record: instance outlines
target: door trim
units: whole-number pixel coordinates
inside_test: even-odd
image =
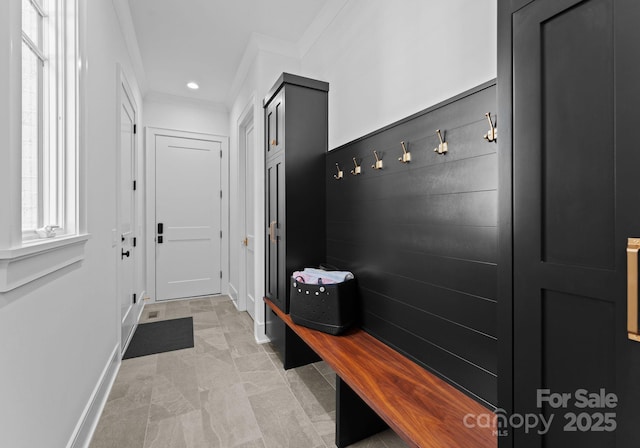
[[[121,221],[120,210],[121,193],[120,189],[121,143],[120,139],[122,114],[121,107],[125,94],[133,108],[135,125],[139,117],[138,106],[135,97],[121,65],[117,63],[116,70],[117,90],[116,105],[116,188],[116,208],[115,212],[116,220],[116,225],[112,232],[113,237],[112,246],[115,250],[114,260],[116,268],[116,298],[115,302],[117,319],[117,333],[119,337],[119,345],[122,355],[126,349],[137,327],[144,305],[144,285],[141,291],[137,289],[140,284],[142,270],[140,266],[144,255],[141,253],[134,256],[132,267],[133,271],[133,291],[139,298],[129,311],[133,317],[133,326],[125,341],[122,340],[122,319],[120,305],[120,287],[122,280],[120,261],[121,242],[118,236]],[[141,208],[140,195],[133,194],[133,205],[132,228],[135,235],[138,228],[139,212]],[[132,163],[135,178],[139,173],[139,150],[140,146],[139,135],[134,140]]]
[[[156,245],[155,241],[156,187],[156,168],[155,145],[156,137],[163,136],[182,138],[192,138],[208,140],[220,143],[222,150],[220,185],[222,189],[221,214],[221,228],[223,236],[221,242],[221,257],[220,264],[222,272],[221,284],[221,294],[228,294],[229,270],[229,138],[225,136],[153,127],[145,127],[146,180],[145,184],[147,193],[146,198],[146,214],[145,218],[146,240],[146,258],[147,290],[149,299],[152,303],[156,302]]]
[[[248,129],[254,128],[254,140],[255,138],[255,131],[253,115],[253,102],[252,100],[240,116],[238,120],[238,156],[239,160],[238,167],[238,180],[240,227],[245,234],[239,236],[242,238],[246,237],[247,227],[246,202],[247,193],[246,190],[246,174],[247,146],[246,136]],[[238,310],[243,311],[247,310],[248,301],[246,284],[247,280],[246,257],[247,251],[245,246],[241,250],[240,257],[238,295]],[[255,234],[255,227],[252,232]],[[254,141],[254,151],[256,145]],[[253,193],[255,198],[255,191]]]
[[[512,44],[512,14],[531,0],[521,0],[514,2],[502,2],[498,5],[497,88],[498,113],[500,122],[498,158],[498,226],[499,230],[498,243],[498,289],[497,293],[498,323],[498,408],[503,410],[505,415],[513,415],[514,407],[513,334],[514,330],[513,301],[513,142],[512,124],[513,120],[513,92],[512,65],[513,61]],[[498,447],[503,448],[513,448],[514,444],[513,430],[498,437]]]
[[[269,341],[265,332],[265,308],[263,300],[265,283],[265,265],[264,261],[265,253],[264,244],[265,246],[263,223],[265,219],[264,200],[265,167],[264,146],[264,113],[261,102],[254,91],[250,96],[236,123],[236,130],[240,140],[242,126],[252,122],[254,131],[254,150],[256,154],[254,165],[255,174],[254,179],[254,275],[255,312],[254,317],[254,337],[257,343],[264,343]],[[243,213],[240,209],[236,215],[241,223],[245,223]],[[245,274],[240,270],[239,281],[242,282]],[[240,169],[240,163],[238,163],[238,172]],[[233,250],[238,250],[236,245]],[[239,149],[239,142],[236,147]]]

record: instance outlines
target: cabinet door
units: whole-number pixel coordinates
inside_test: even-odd
[[[286,178],[285,174],[286,170],[285,155],[283,151],[275,160],[276,170],[277,196],[277,210],[276,239],[278,248],[277,281],[277,290],[279,300],[285,313],[289,313],[289,275],[286,271],[287,252],[286,241],[286,229],[287,225],[286,218]]]
[[[637,56],[637,44],[640,40],[640,2],[628,0],[536,0],[512,15],[513,39],[513,97],[514,341],[514,411],[520,415],[553,418],[549,427],[516,428],[514,446],[520,448],[539,447],[624,448],[637,447],[640,442],[640,343],[627,338],[627,237],[640,237],[640,184],[637,172],[640,162],[636,133],[640,119],[640,60]]]
[[[275,226],[277,222],[277,167],[272,160],[267,162],[266,171],[266,246],[266,282],[265,289],[266,297],[277,304],[277,265],[278,255],[277,251],[278,247],[274,239],[275,235]]]
[[[267,243],[266,252],[266,296],[285,312],[286,310],[286,287],[284,283],[284,267],[285,263],[284,252],[284,154],[279,155],[268,161],[266,169],[266,210],[267,218],[266,239]]]
[[[266,142],[266,147],[267,157],[285,148],[284,147],[284,90],[282,90],[270,102],[266,109],[265,125],[267,141]]]

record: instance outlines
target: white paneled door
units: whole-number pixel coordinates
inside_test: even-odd
[[[118,291],[121,326],[121,351],[125,349],[137,319],[133,308],[136,303],[135,292],[135,266],[134,239],[135,201],[134,197],[135,139],[134,129],[136,117],[135,104],[126,85],[121,83],[119,111],[120,120],[118,184],[118,223],[119,245],[120,251],[118,255]]]
[[[202,139],[162,136],[156,137],[156,300],[164,300],[200,296],[221,293],[221,142]]]
[[[254,214],[254,187],[255,175],[254,128],[252,126],[246,129],[245,136],[245,184],[244,188],[245,194],[245,238],[244,242],[245,248],[245,270],[246,274],[245,279],[246,303],[247,311],[255,321],[255,240],[254,229],[255,225]]]

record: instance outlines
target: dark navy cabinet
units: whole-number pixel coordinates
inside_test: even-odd
[[[285,313],[289,313],[289,278],[293,271],[308,266],[316,266],[325,261],[326,248],[325,185],[325,159],[328,143],[328,84],[323,82],[287,73],[283,73],[264,99],[265,120],[266,212],[265,232],[266,248],[265,296]],[[284,357],[285,368],[295,367],[287,364],[287,351],[297,348],[296,342],[292,342],[284,323],[267,307],[265,321],[267,335]]]
[[[512,414],[553,416],[554,420],[548,431],[508,428],[499,445],[523,448],[590,447],[637,447],[640,440],[640,342],[634,340],[639,312],[633,306],[637,277],[636,252],[627,250],[629,238],[640,237],[640,184],[637,169],[640,165],[637,131],[640,120],[640,59],[638,55],[640,2],[629,0],[512,0],[499,2],[499,71],[498,75],[500,120],[501,184],[505,186],[501,200],[500,317],[501,331],[500,407]],[[585,403],[582,397],[605,397],[616,395],[614,407],[600,399]],[[567,397],[560,405],[548,397]]]

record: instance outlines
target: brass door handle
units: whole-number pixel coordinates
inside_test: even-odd
[[[272,141],[271,139],[271,145],[273,146],[277,146],[277,140],[273,139]]]
[[[640,335],[638,331],[638,253],[640,249],[640,238],[629,238],[627,248],[627,324],[628,338],[633,341],[640,342]]]
[[[272,221],[270,224],[269,228],[270,240],[272,243],[276,243],[277,241],[275,235],[275,227],[277,223],[277,221]]]
[[[244,246],[248,246],[248,239],[246,236],[243,241],[242,239],[242,243]]]

